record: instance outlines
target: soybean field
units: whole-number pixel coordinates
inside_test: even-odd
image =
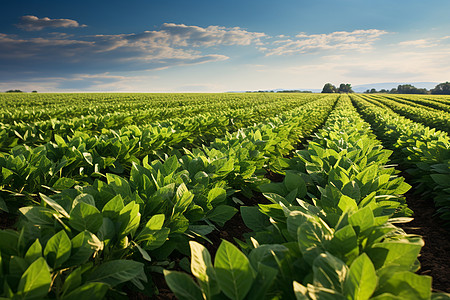
[[[203,94],[82,94],[45,94],[0,93],[0,299],[214,299],[450,299],[449,261],[436,260],[449,256],[450,246],[450,96],[381,94],[243,93]],[[432,226],[414,223],[421,218]],[[432,249],[437,239],[443,243]]]

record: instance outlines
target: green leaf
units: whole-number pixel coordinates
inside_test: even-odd
[[[216,206],[220,203],[224,202],[226,198],[226,192],[223,188],[219,188],[217,187],[212,189],[211,189],[208,194],[208,203],[209,203],[214,206]]]
[[[87,230],[95,234],[99,229],[103,222],[103,218],[101,213],[97,208],[93,206],[83,202],[79,202],[72,210],[70,216],[69,223],[72,227],[81,232],[82,231]]]
[[[26,261],[30,264],[32,263],[39,258],[42,257],[42,247],[39,241],[39,239],[36,239],[34,243],[30,246],[25,255],[25,257]]]
[[[42,257],[31,264],[28,268],[23,274],[19,282],[17,295],[22,299],[39,299],[44,298],[47,294],[50,288],[51,280],[51,275],[47,264],[44,258]]]
[[[202,292],[201,291],[192,278],[188,275],[184,273],[173,271],[164,270],[164,274],[166,282],[169,287],[179,300],[203,300]]]
[[[55,133],[54,138],[56,143],[60,146],[67,146],[66,142],[65,141],[60,135],[56,134]]]
[[[96,203],[94,198],[92,195],[84,193],[77,195],[73,201],[72,205],[72,209],[79,203],[83,203],[88,204],[92,206],[96,207]]]
[[[173,216],[176,217],[184,213],[191,203],[194,197],[194,195],[190,192],[189,191],[184,183],[177,188],[176,197],[176,201],[173,210]]]
[[[139,212],[139,205],[137,204],[133,201],[134,202],[131,202],[127,205],[120,211],[119,218],[120,225],[119,234],[120,237],[123,237],[129,234],[133,236],[139,225],[141,215]]]
[[[72,244],[69,238],[64,230],[61,230],[49,239],[44,249],[44,255],[47,261],[52,268],[55,269],[61,266],[70,256],[71,252]]]
[[[216,253],[214,266],[216,271],[217,279],[220,287],[226,296],[233,299],[243,299],[249,291],[254,280],[254,272],[247,257],[234,245],[227,241],[223,240]]]
[[[370,298],[375,290],[377,286],[377,275],[374,267],[371,261],[367,255],[364,253],[357,258],[356,258],[352,264],[351,264],[347,279],[344,284],[344,292],[346,296],[350,299],[361,300],[365,300]]]
[[[286,220],[287,224],[287,228],[291,237],[295,239],[297,236],[298,232],[298,228],[302,225],[308,222],[316,222],[316,217],[312,216],[301,211],[292,211]]]
[[[343,213],[348,212],[353,212],[358,210],[358,206],[354,198],[344,195],[342,195],[339,200],[338,206],[341,210]]]
[[[366,251],[369,256],[373,262],[376,269],[377,269],[391,265],[397,265],[409,267],[413,265],[419,255],[421,249],[424,244],[422,240],[415,242],[408,240],[400,240],[396,241],[388,241],[380,243],[375,243],[371,248]]]
[[[300,250],[304,256],[307,261],[312,262],[316,257],[322,253],[327,249],[327,245],[331,237],[331,236],[324,232],[321,225],[317,222],[311,220],[304,223],[297,229],[297,237],[298,243]]]
[[[19,240],[19,234],[17,231],[9,229],[5,229],[7,230],[0,230],[0,244],[1,254],[6,255],[12,256],[14,255],[18,255],[18,251],[17,247]]]
[[[356,232],[358,235],[369,229],[374,226],[375,221],[372,209],[368,206],[365,206],[365,207],[350,215],[349,218],[349,223],[354,227]]]
[[[106,217],[111,219],[112,220],[116,219],[119,216],[120,212],[124,207],[124,203],[122,198],[120,194],[118,194],[105,204],[105,205],[102,210],[102,213],[103,217]]]
[[[82,283],[82,276],[84,269],[83,267],[76,267],[66,278],[62,287],[63,296],[68,293],[80,286]]]
[[[52,210],[48,208],[40,206],[33,206],[29,207],[23,207],[18,210],[34,225],[39,225],[43,226],[48,225],[52,226],[53,225],[55,220],[53,216],[54,210]]]
[[[103,249],[103,243],[92,233],[88,231],[82,231],[71,240],[72,248],[71,256],[65,265],[74,266],[84,264],[94,253],[99,251]]]
[[[142,263],[130,260],[112,260],[101,264],[93,269],[89,277],[88,276],[88,281],[95,282],[102,282],[108,284],[113,287],[117,285],[131,280],[135,277],[139,275],[143,270],[144,265]]]
[[[254,231],[265,231],[267,226],[271,225],[270,221],[268,216],[260,212],[259,207],[255,206],[241,206],[240,209],[241,216],[246,226]]]
[[[158,214],[153,216],[152,216],[145,226],[145,228],[147,228],[150,230],[160,230],[163,226],[165,219],[165,215],[163,214]]]
[[[300,174],[299,174],[292,172],[287,171],[285,176],[284,183],[288,191],[292,191],[296,189],[297,189],[297,197],[299,198],[303,198],[306,194],[307,190],[305,182]]]
[[[178,161],[178,159],[176,155],[173,155],[164,161],[163,167],[166,174],[167,175],[168,175],[176,171],[180,165]]]
[[[70,189],[74,184],[75,186],[76,181],[74,179],[70,178],[62,177],[63,178],[59,178],[53,185],[53,187],[55,190],[59,190]]]
[[[272,286],[275,281],[278,271],[277,269],[264,265],[266,264],[258,263],[258,273],[252,286],[245,299],[248,300],[258,300],[267,298],[267,292]]]
[[[103,299],[105,295],[109,288],[109,285],[104,283],[98,282],[89,282],[77,288],[65,296],[60,299],[65,300],[70,300],[91,299]]]
[[[359,202],[360,198],[361,198],[361,194],[359,186],[357,185],[355,181],[351,181],[344,185],[344,186],[342,189],[342,193],[347,196]]]
[[[62,215],[67,218],[71,218],[70,217],[66,210],[54,200],[41,193],[39,194],[42,200],[51,207]]]
[[[403,299],[414,299],[423,300],[430,299],[431,295],[431,282],[432,278],[428,276],[421,276],[417,274],[410,272],[405,271],[403,272],[395,272],[390,274],[383,279],[380,279],[379,287],[376,292],[378,294],[386,293],[390,293]]]
[[[447,174],[433,174],[429,175],[431,176],[435,183],[436,183],[441,186],[445,187],[449,187],[450,185],[449,181],[450,181],[449,175]]]
[[[153,216],[147,223],[140,233],[136,237],[136,241],[138,241],[144,249],[152,250],[157,248],[163,245],[167,239],[170,232],[169,228],[162,228],[165,218],[164,214],[159,214]]]
[[[192,274],[196,277],[200,285],[202,290],[205,294],[207,299],[210,299],[212,295],[218,293],[219,291],[217,284],[215,271],[212,264],[210,255],[207,249],[202,245],[194,241],[190,241],[191,257],[191,270]]]
[[[326,252],[321,254],[314,260],[313,265],[314,281],[314,285],[323,287],[327,289],[331,289],[339,292],[343,292],[343,285],[348,273],[348,268],[344,262],[330,254]]]
[[[220,206],[215,207],[213,211],[212,212],[208,214],[207,218],[212,221],[216,223],[220,226],[222,226],[236,214],[237,210],[237,209],[231,206],[225,205],[218,205]]]
[[[338,256],[348,263],[350,262],[359,255],[358,239],[356,233],[351,225],[346,225],[340,229],[335,232],[333,236],[331,241],[328,246],[328,251],[332,253],[333,255]]]

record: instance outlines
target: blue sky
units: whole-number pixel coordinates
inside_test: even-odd
[[[0,90],[15,89],[55,92],[60,91],[213,92],[270,89],[318,89],[328,82],[338,85],[342,81],[355,85],[383,82],[442,82],[450,80],[450,1],[384,0],[252,1],[153,1],[149,0],[107,1],[16,0],[2,3],[0,18]]]

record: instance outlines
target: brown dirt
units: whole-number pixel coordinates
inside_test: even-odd
[[[0,211],[0,228],[1,230],[6,229],[13,229],[15,224],[17,220],[17,216],[12,215],[2,211]]]
[[[283,181],[285,176],[281,174],[275,173],[273,171],[269,170],[268,169],[266,175],[265,173],[265,178],[267,178],[271,180],[273,182],[281,182]]]
[[[418,274],[431,276],[433,279],[432,285],[434,291],[450,292],[450,232],[446,230],[443,223],[435,213],[433,201],[434,200],[416,195],[407,192],[406,197],[408,206],[414,211],[414,220],[409,223],[403,224],[402,228],[408,233],[422,235],[426,245],[422,248],[419,260],[421,264],[421,268],[418,272]]]

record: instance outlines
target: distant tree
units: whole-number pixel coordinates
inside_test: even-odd
[[[347,84],[341,83],[338,90],[339,93],[353,93],[353,91],[351,85],[352,84]]]
[[[399,85],[397,88],[397,93],[402,94],[427,94],[428,91],[425,89],[421,89],[417,88],[412,85],[408,84],[403,84],[405,85]]]
[[[377,90],[374,88],[373,87],[370,91],[370,93],[377,93]]]
[[[397,89],[396,88],[392,88],[389,92],[389,93],[394,94],[398,93],[397,92]]]
[[[37,93],[37,91],[35,90],[33,90],[32,93]]]
[[[23,91],[17,89],[15,90],[9,90],[5,92],[7,93],[23,93]]]
[[[336,87],[330,83],[326,83],[323,88],[321,93],[336,93],[337,91]]]
[[[441,83],[437,85],[436,86],[434,89],[431,89],[431,94],[450,95],[450,82],[444,82],[446,83]]]
[[[382,89],[378,92],[381,93],[389,93],[389,91],[385,89]]]

